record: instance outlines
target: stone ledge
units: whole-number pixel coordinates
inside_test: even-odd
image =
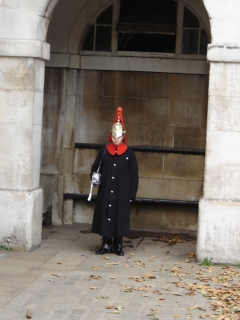
[[[0,56],[9,57],[30,57],[39,58],[45,60],[49,60],[50,58],[50,46],[48,43],[39,41],[19,40],[12,40],[0,39]]]
[[[73,55],[65,53],[51,53],[51,59],[46,63],[46,67],[52,67],[67,68],[87,70],[107,70],[128,71],[151,72],[163,72],[170,73],[205,74],[209,74],[209,65],[207,61],[195,60],[188,59],[184,60],[179,58],[174,59],[170,58],[165,58],[153,57],[155,58],[147,57],[143,57],[103,56],[97,55],[93,56],[81,55]]]
[[[210,44],[208,47],[207,60],[211,62],[225,62],[240,63],[240,46],[234,45],[217,45]]]

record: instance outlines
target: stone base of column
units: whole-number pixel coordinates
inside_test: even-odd
[[[16,250],[30,251],[39,246],[41,242],[42,226],[42,210],[43,196],[42,189],[36,189],[36,190],[27,192],[19,191],[20,192],[12,191],[8,191],[0,190],[0,213],[1,211],[0,220],[0,245],[10,247]]]
[[[197,238],[197,257],[198,261],[202,261],[206,258],[211,259],[212,257],[212,262],[219,263],[240,264],[240,202],[220,201],[206,200],[202,199],[199,203],[198,233]]]

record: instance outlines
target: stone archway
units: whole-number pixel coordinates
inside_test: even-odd
[[[213,0],[204,0],[203,2],[208,12],[211,22],[212,45],[209,45],[208,56],[211,66],[207,137],[207,151],[205,173],[205,182],[203,198],[200,203],[200,214],[198,233],[198,259],[202,260],[206,257],[211,256],[217,262],[236,262],[238,258],[240,245],[238,236],[239,222],[239,193],[235,190],[238,190],[239,157],[234,157],[236,151],[235,147],[237,143],[231,143],[231,139],[234,141],[238,140],[238,123],[235,116],[239,114],[237,107],[239,96],[239,92],[233,89],[239,78],[239,47],[234,44],[239,42],[239,33],[235,30],[240,30],[238,17],[239,11],[239,5],[233,1],[227,5],[223,4],[216,9],[215,5]],[[218,221],[219,213],[224,221],[224,224]],[[218,142],[219,136],[226,149],[221,148],[222,144]],[[225,237],[225,225],[229,231],[227,237]],[[228,219],[225,218],[225,210],[229,213]],[[228,150],[228,157],[227,158],[224,150]],[[234,99],[229,99],[229,95],[234,96]],[[231,243],[236,243],[233,249]],[[225,79],[225,72],[227,72],[227,79]],[[215,154],[219,155],[218,160]],[[224,242],[220,239],[225,238]],[[216,76],[221,73],[220,77]]]
[[[17,248],[29,250],[40,244],[41,238],[42,191],[39,187],[40,153],[41,135],[41,115],[43,90],[44,60],[48,58],[49,50],[44,38],[44,34],[54,8],[58,1],[37,0],[30,3],[20,1],[9,5],[0,4],[2,20],[0,47],[0,92],[1,96],[0,149],[1,164],[0,169],[0,210],[1,214],[0,239],[1,243]],[[239,42],[240,36],[239,3],[234,0],[223,2],[216,7],[214,0],[204,0],[204,4],[208,12],[211,22],[212,43],[208,50],[208,59],[210,63],[210,78],[207,141],[207,151],[205,173],[204,195],[200,203],[200,215],[198,233],[198,258],[213,257],[214,262],[239,262],[240,246],[239,232],[240,218],[239,169],[239,139],[240,125],[238,120],[240,95],[238,82],[240,77]]]
[[[207,91],[205,83],[208,76],[205,76],[205,80],[199,79],[208,73],[207,62],[197,61],[194,66],[190,71],[188,61],[178,61],[163,59],[158,61],[152,57],[141,61],[141,57],[136,57],[128,60],[128,57],[114,58],[109,59],[100,55],[96,57],[86,56],[78,54],[78,48],[79,38],[81,39],[87,21],[112,2],[107,0],[95,7],[93,4],[88,6],[83,6],[83,12],[79,12],[80,5],[77,1],[75,7],[71,6],[71,10],[68,12],[67,17],[74,13],[76,24],[72,18],[74,28],[69,26],[70,22],[66,20],[64,25],[63,20],[67,16],[63,14],[66,10],[64,1],[61,1],[53,17],[49,31],[48,40],[52,45],[53,52],[51,61],[47,63],[47,80],[51,85],[46,84],[46,112],[45,116],[47,121],[45,131],[44,166],[42,168],[42,181],[41,185],[44,190],[46,196],[45,209],[50,202],[54,205],[53,209],[54,223],[72,223],[73,217],[71,200],[66,201],[63,205],[63,191],[69,193],[86,193],[89,186],[88,173],[90,166],[84,172],[79,168],[73,168],[72,164],[77,152],[74,151],[74,142],[95,142],[104,143],[104,136],[101,141],[96,137],[91,141],[81,139],[78,131],[76,140],[71,140],[71,137],[76,136],[74,122],[77,114],[73,112],[73,108],[79,108],[79,103],[75,100],[80,99],[85,102],[87,96],[91,96],[93,101],[97,101],[99,93],[102,89],[96,87],[95,83],[100,83],[103,77],[113,77],[115,83],[119,82],[120,86],[124,82],[123,75],[129,71],[129,79],[134,77],[134,72],[138,72],[139,77],[153,80],[155,76],[158,82],[167,82],[169,77],[173,77],[172,86],[176,86],[175,90],[180,91],[179,83],[186,81],[188,87],[193,84],[201,86],[204,98],[200,97],[201,95],[200,90],[192,89],[199,92],[199,97],[195,96],[192,100],[197,106],[189,108],[189,103],[190,95],[186,93],[185,97],[187,106],[185,112],[194,114],[198,112],[198,100],[204,99],[203,105],[206,107],[207,102]],[[185,189],[185,193],[177,195],[175,190],[175,195],[164,193],[152,196],[172,200],[190,200],[197,201],[201,192],[203,168],[200,174],[196,172],[192,173],[192,179],[190,179],[191,173],[188,172],[189,185]],[[139,97],[133,92],[125,95],[125,100],[130,99],[135,102],[144,99],[149,103],[150,99],[155,99],[155,104],[152,119],[159,116],[156,105],[160,103],[161,98],[169,99],[170,105],[175,104],[174,99],[183,101],[184,97],[173,93],[172,103],[170,101],[167,92],[157,95],[157,85],[154,85],[155,94]],[[202,135],[202,139],[198,138],[198,143],[192,143],[192,148],[197,148],[204,149],[203,141],[206,129],[199,128],[199,123],[193,132],[195,136]],[[190,157],[187,161],[184,156],[179,160],[175,159],[176,165],[180,168],[180,162],[187,164],[190,160],[192,170],[194,167],[203,166],[203,161],[194,159]],[[121,94],[114,92],[114,87],[109,97],[101,96],[102,102],[106,103],[107,99],[112,99],[112,113],[114,113],[114,107],[120,100]],[[165,139],[168,140],[163,146],[172,148],[172,140],[170,132],[175,131],[167,128],[166,123],[158,122],[163,126],[165,131],[169,133]],[[197,215],[195,208],[193,213],[188,214],[193,218],[186,217],[190,222],[186,222],[187,227],[196,228]],[[99,110],[93,108],[92,117],[96,123],[100,124],[102,120],[96,115],[100,114]],[[77,117],[78,127],[87,127],[90,121],[89,117],[83,124]],[[199,7],[200,9],[199,16],[204,17],[207,26],[206,18],[203,11],[203,7],[200,2]],[[136,137],[130,137],[130,144],[135,145],[139,144]],[[128,111],[126,114],[133,120],[133,112],[128,104]],[[170,189],[169,182],[163,179],[162,184],[166,189]],[[175,140],[175,148],[186,147],[186,143],[181,145]],[[183,179],[178,179],[177,175],[172,175],[176,181],[183,185]],[[67,113],[69,108],[72,116],[68,115],[68,120],[64,119],[64,112]],[[146,139],[142,139],[150,146],[157,143]],[[87,176],[87,183],[85,178],[81,176],[82,182],[78,182],[81,174]],[[83,22],[75,18],[79,15],[85,19]],[[123,67],[118,69],[114,68],[114,64],[117,65],[121,64]],[[170,74],[165,80],[162,73]],[[145,126],[146,130],[150,130],[151,121],[149,121],[149,127]],[[194,73],[202,75],[193,78]],[[144,191],[142,190],[139,196],[144,196]],[[64,163],[70,163],[66,169]],[[190,122],[186,125],[191,130]],[[84,221],[78,216],[77,221]],[[169,66],[167,68],[163,67],[165,63]],[[184,77],[179,81],[181,73]],[[156,122],[152,123],[156,130]],[[92,84],[92,90],[89,89],[90,83]],[[165,227],[167,224],[168,218],[166,218]],[[185,121],[181,115],[178,117]],[[159,138],[164,139],[164,134]],[[78,84],[87,82],[81,86]],[[55,110],[53,115],[51,108]],[[79,76],[80,72],[85,75]],[[147,196],[151,197],[149,191]],[[177,126],[180,126],[180,119]],[[108,130],[105,127],[106,135]],[[146,63],[149,67],[144,67]],[[84,94],[84,90],[89,93]],[[95,103],[101,105],[99,101]],[[165,119],[169,115],[164,115]],[[54,129],[57,134],[53,134]],[[157,185],[159,190],[159,180]],[[180,221],[179,216],[176,220]],[[205,114],[200,116],[204,118]],[[128,84],[132,87],[132,83]],[[111,121],[109,118],[109,126]],[[75,179],[79,174],[79,178]],[[191,62],[192,66],[195,64]],[[156,73],[154,77],[154,70]],[[66,206],[65,210],[62,208]],[[156,164],[153,165],[157,168]]]

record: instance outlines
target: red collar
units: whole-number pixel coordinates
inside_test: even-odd
[[[108,151],[111,155],[116,155],[114,154],[121,155],[126,151],[128,147],[124,144],[122,143],[121,145],[117,146],[116,146],[112,143],[111,143],[106,146]]]

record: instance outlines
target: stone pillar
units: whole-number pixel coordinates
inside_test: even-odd
[[[74,193],[74,155],[75,133],[76,110],[77,92],[77,82],[78,70],[69,69],[67,74],[66,101],[66,107],[64,135],[64,139],[63,143],[64,149],[64,162],[63,166],[64,178],[64,192],[69,193]],[[63,222],[65,225],[69,225],[73,224],[73,212],[74,200],[65,200],[64,203]]]
[[[69,193],[74,193],[74,180],[73,169],[75,137],[76,104],[77,76],[77,70],[61,68],[46,68],[44,103],[43,120],[42,163],[40,184],[44,191],[44,212],[48,205],[52,204],[52,221],[54,225],[59,225],[63,223],[68,225],[73,223],[73,201],[69,200],[63,201],[63,196],[64,192]]]
[[[45,58],[49,58],[49,47],[46,43],[44,49],[40,41],[24,43],[20,42],[21,49],[17,50],[19,42],[15,41],[5,41],[0,48],[0,214],[0,244],[5,245],[20,250],[31,250],[40,244],[41,240],[42,216],[42,204],[43,200],[42,191],[39,187],[41,144],[42,124],[43,88],[44,85]],[[15,54],[19,54],[19,57],[14,56],[14,45],[16,49]]]
[[[200,261],[206,258],[213,258],[213,262],[230,263],[240,263],[240,57],[240,47],[220,46],[210,45],[208,51],[208,58],[210,62],[209,98],[205,169],[204,192],[203,198],[200,202],[199,207],[199,217],[197,249],[197,257]]]

